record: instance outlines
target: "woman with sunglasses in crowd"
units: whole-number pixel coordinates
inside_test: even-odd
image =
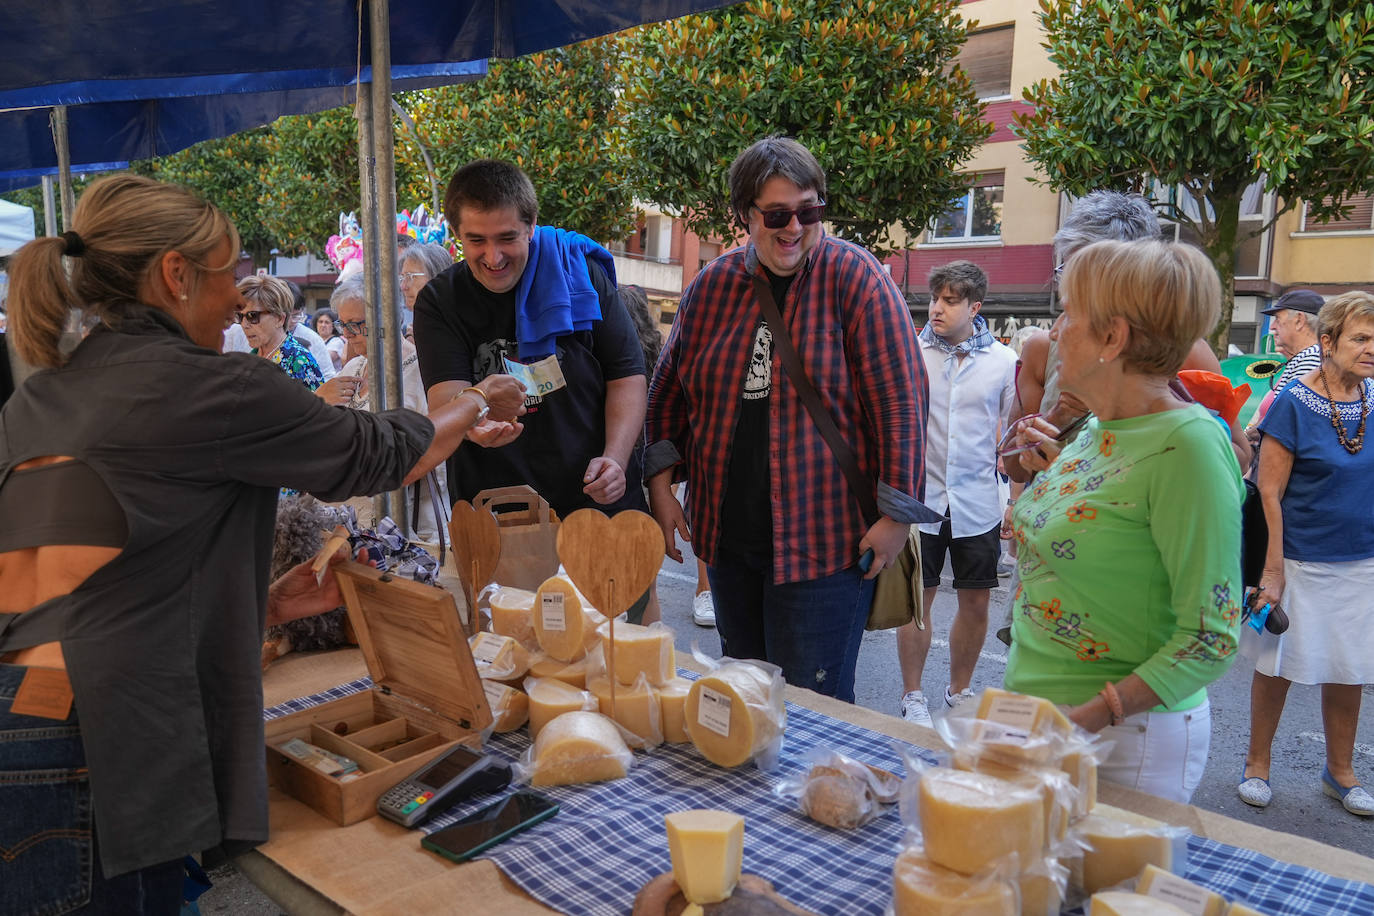
[[[27,243],[11,261],[10,335],[21,358],[39,368],[0,411],[0,843],[0,885],[6,905],[21,912],[176,914],[182,901],[182,860],[188,853],[220,847],[232,855],[268,838],[260,660],[263,627],[338,607],[340,597],[329,576],[322,590],[307,564],[268,584],[270,549],[279,486],[290,486],[332,499],[388,491],[416,479],[448,457],[481,416],[510,421],[523,412],[524,388],[510,376],[491,376],[423,416],[403,409],[377,414],[331,407],[262,359],[219,352],[224,329],[244,304],[233,277],[240,250],[238,234],[223,213],[182,188],[123,173],[97,181],[82,194],[69,232]],[[83,340],[78,332],[87,317],[98,323]]]
[[[237,285],[242,301],[241,307],[235,311],[234,318],[242,327],[254,354],[267,359],[277,365],[289,376],[303,383],[313,392],[325,382],[320,367],[307,348],[297,341],[287,328],[295,298],[284,282],[272,276],[254,275],[243,278]]]
[[[1083,248],[1068,260],[1061,284],[1063,312],[1050,332],[1058,348],[1060,390],[1079,398],[1091,414],[1076,438],[1065,446],[1059,429],[1040,416],[1018,424],[1005,452],[1020,448],[1021,466],[1037,474],[1014,506],[1012,522],[1022,586],[1014,599],[1012,640],[1005,680],[1007,688],[1064,704],[1072,721],[1115,742],[1108,759],[1099,769],[1100,777],[1180,802],[1188,802],[1204,771],[1210,738],[1210,715],[1206,688],[1235,661],[1241,607],[1240,536],[1241,478],[1225,429],[1201,406],[1183,401],[1169,386],[1195,341],[1216,324],[1221,304],[1221,282],[1204,254],[1191,246],[1153,241],[1102,241]]]

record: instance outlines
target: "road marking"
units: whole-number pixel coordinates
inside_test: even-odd
[[[980,658],[1000,665],[1005,667],[1008,662],[1008,657],[1004,654],[981,650],[979,654]],[[931,642],[931,646],[947,650],[949,649],[949,643],[947,639],[939,638],[932,638]],[[875,631],[881,634],[888,635],[895,640],[895,630],[887,630]]]
[[[1374,758],[1374,745],[1359,743],[1354,743],[1354,753],[1364,756]],[[1324,734],[1316,732],[1308,732],[1300,733],[1299,738],[1325,745],[1326,741]]]
[[[661,570],[658,574],[659,578],[666,578],[672,580],[690,583],[694,585],[697,581],[695,576],[689,576],[685,574],[673,572],[666,570]]]

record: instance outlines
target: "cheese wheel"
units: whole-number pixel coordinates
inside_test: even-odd
[[[597,639],[595,628],[604,618],[586,603],[585,599],[565,575],[556,575],[544,581],[536,593],[532,611],[534,632],[540,648],[554,658],[567,662],[581,658]]]
[[[1165,902],[1134,893],[1122,891],[1107,891],[1092,895],[1086,911],[1089,916],[1187,916],[1187,912]]]
[[[956,769],[987,774],[1035,792],[1041,799],[1044,811],[1045,834],[1043,843],[1047,847],[1064,838],[1074,809],[1070,802],[1072,793],[1065,777],[1059,771],[1033,767],[1016,768],[996,760],[973,757],[957,750],[952,756],[951,764]]]
[[[531,659],[529,651],[512,637],[481,631],[469,639],[469,647],[480,678],[501,681],[508,681],[523,678],[529,669]]]
[[[676,676],[673,632],[665,626],[652,627],[617,621],[614,630],[614,659],[615,675],[619,683],[631,686],[642,673],[652,686],[660,686]],[[611,621],[606,621],[598,626],[597,631],[607,672],[612,668]]]
[[[919,807],[922,836],[926,855],[932,862],[964,874],[973,874],[984,869],[992,860],[1016,851],[1024,864],[1041,857],[1045,839],[1044,804],[1040,793],[988,775],[933,767],[922,774],[919,787]]]
[[[522,691],[496,681],[483,680],[483,688],[493,716],[494,732],[501,733],[513,731],[525,724],[529,717],[529,700],[526,694]]]
[[[582,689],[586,686],[588,659],[584,657],[572,662],[565,662],[547,655],[540,655],[532,663],[529,670],[531,676],[541,678],[550,677]]]
[[[1057,734],[1066,737],[1073,733],[1072,723],[1056,705],[1044,698],[1012,692],[995,687],[987,687],[981,692],[977,714],[978,718],[1026,730],[1037,735]]]
[[[1223,916],[1227,907],[1226,899],[1218,894],[1153,865],[1146,865],[1136,886],[1135,893],[1167,902],[1183,910],[1191,916]]]
[[[895,916],[1017,916],[1017,903],[1015,890],[1006,882],[989,880],[977,881],[934,863],[917,848],[907,848],[898,856],[894,865],[894,890],[893,909]]]
[[[492,632],[511,637],[529,649],[537,648],[538,644],[533,625],[533,609],[536,593],[523,589],[499,586],[494,589],[489,598],[492,622]]]
[[[1063,907],[1064,897],[1060,884],[1053,879],[1046,870],[1039,870],[1031,872],[1023,872],[1017,879],[1021,900],[1020,911],[1023,916],[1059,916]]]
[[[685,724],[690,739],[699,752],[710,761],[724,767],[738,766],[750,760],[779,736],[785,726],[785,711],[776,710],[771,700],[773,674],[755,665],[735,661],[727,663],[693,683],[687,698]]]
[[[692,685],[686,678],[674,677],[658,690],[663,736],[666,743],[685,743],[690,741],[685,725],[685,715],[686,701]]]
[[[555,786],[612,780],[624,777],[632,760],[632,756],[618,729],[611,720],[595,712],[573,711],[564,714],[549,722],[540,732],[533,745],[534,768],[530,780],[531,786]]]
[[[673,876],[684,897],[691,903],[699,905],[723,901],[731,895],[741,876],[744,818],[736,813],[717,810],[699,809],[669,813],[665,819]]]
[[[1076,823],[1076,829],[1090,846],[1084,850],[1082,884],[1085,891],[1091,894],[1135,877],[1150,863],[1168,871],[1172,866],[1173,844],[1165,823],[1147,817],[1098,803],[1091,813]]]
[[[546,678],[530,678],[525,683],[529,706],[529,724],[531,736],[536,738],[547,724],[559,716],[574,711],[597,711],[598,705],[595,695],[558,680]]]
[[[638,686],[616,685],[615,694],[614,715],[612,711],[611,682],[605,677],[589,679],[586,689],[597,698],[600,712],[604,715],[612,718],[631,732],[654,746],[662,741],[661,717],[657,692],[643,680]]]

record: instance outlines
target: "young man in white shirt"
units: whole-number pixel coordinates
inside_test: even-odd
[[[926,431],[926,506],[947,515],[943,523],[920,525],[924,587],[924,630],[911,623],[898,629],[898,654],[903,676],[902,718],[929,726],[932,720],[921,684],[931,640],[931,613],[946,555],[950,557],[959,608],[950,632],[951,671],[943,699],[951,707],[970,695],[970,682],[986,635],[990,590],[996,584],[1004,503],[998,487],[996,447],[1000,431],[1015,401],[1015,353],[994,338],[979,313],[989,280],[983,270],[969,261],[955,261],[933,270],[929,278],[931,297],[928,325],[918,335],[930,385],[930,406]]]

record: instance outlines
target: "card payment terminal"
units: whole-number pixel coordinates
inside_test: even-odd
[[[458,746],[410,776],[381,796],[377,803],[378,813],[406,827],[415,827],[434,814],[474,795],[504,789],[509,783],[512,775],[509,765],[497,756],[485,754],[463,745]]]

